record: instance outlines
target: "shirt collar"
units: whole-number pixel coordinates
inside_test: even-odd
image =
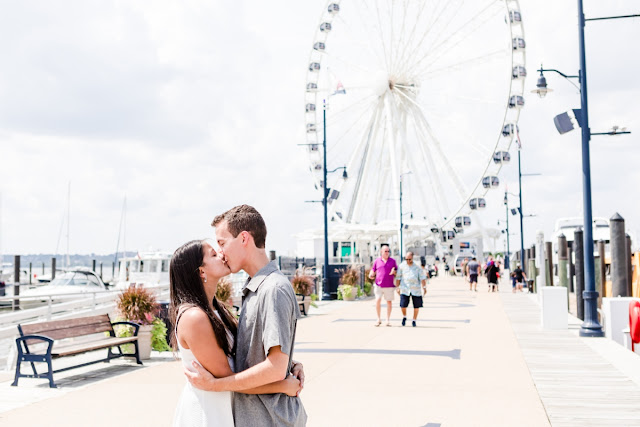
[[[245,296],[249,291],[256,292],[259,287],[266,278],[268,276],[273,272],[278,270],[278,268],[275,261],[271,261],[256,273],[254,277],[248,277],[242,291]]]

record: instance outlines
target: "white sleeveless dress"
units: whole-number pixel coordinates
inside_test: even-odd
[[[194,387],[187,381],[182,393],[174,415],[173,426],[176,427],[233,427],[234,423],[232,409],[232,392],[213,392],[201,390]],[[197,360],[192,351],[181,346],[178,339],[178,347],[183,366],[187,369],[193,371],[192,362]],[[233,371],[233,359],[229,357],[229,363]],[[227,330],[228,334],[233,341],[233,335]],[[176,329],[176,339],[177,337],[177,327]],[[216,310],[215,314],[219,316]]]

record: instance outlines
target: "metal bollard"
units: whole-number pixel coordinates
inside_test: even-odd
[[[576,302],[576,307],[577,317],[582,320],[584,320],[584,301],[583,297],[584,287],[584,249],[583,232],[581,228],[578,228],[574,233],[575,257],[575,274],[576,282],[575,286]]]
[[[14,296],[19,297],[20,293],[20,256],[15,254],[14,259]],[[19,298],[14,299],[13,308],[14,310],[20,308],[20,303]]]
[[[616,297],[620,296],[625,297],[629,296],[627,292],[628,287],[627,278],[627,249],[624,219],[617,213],[610,219],[611,243],[611,263],[612,297]]]

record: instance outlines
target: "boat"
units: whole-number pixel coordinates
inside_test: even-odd
[[[43,305],[49,302],[49,298],[53,303],[58,302],[84,298],[83,294],[87,294],[97,292],[105,292],[109,289],[96,273],[87,268],[73,268],[60,273],[49,283],[45,285],[35,286],[34,285],[28,286],[22,285],[20,290],[21,308],[30,308]],[[7,296],[13,296],[13,287],[7,290]],[[10,305],[11,301],[3,301],[0,305]]]
[[[569,245],[572,246],[574,239],[574,233],[579,228],[583,228],[583,217],[568,217],[566,218],[560,218],[556,221],[552,238],[552,242],[557,246],[558,237],[562,234],[564,235]],[[608,245],[610,241],[610,227],[609,220],[599,217],[593,219],[592,235],[595,243],[602,240]]]
[[[123,257],[118,260],[118,275],[117,280],[113,286],[117,289],[125,289],[134,284],[140,285],[141,284],[148,287],[169,286],[169,267],[172,253],[160,251],[150,251],[148,252],[139,252],[135,256]]]

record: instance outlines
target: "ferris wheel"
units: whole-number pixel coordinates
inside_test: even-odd
[[[327,185],[331,221],[348,226],[361,225],[398,224],[404,207],[404,222],[436,232],[459,232],[472,221],[470,216],[487,205],[486,193],[500,186],[499,171],[510,159],[509,149],[517,135],[517,122],[524,103],[525,41],[518,0],[435,1],[417,0],[348,0],[328,2],[321,15],[310,51],[305,92],[305,119],[306,143],[315,187],[320,191]],[[343,173],[332,174],[323,182],[323,142],[326,133],[327,169],[344,169]]]

